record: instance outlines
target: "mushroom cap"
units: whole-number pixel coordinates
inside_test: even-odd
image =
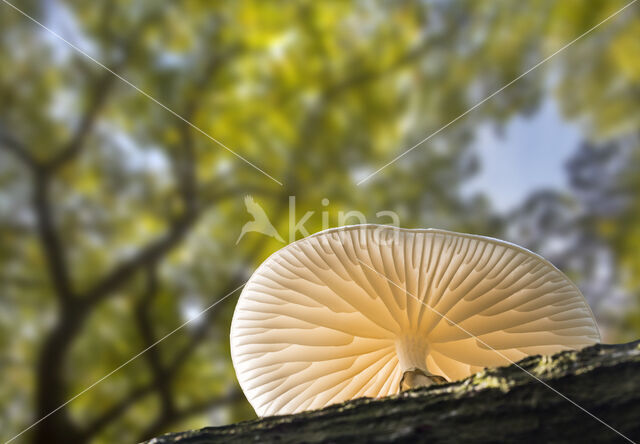
[[[326,230],[295,242],[274,253],[256,270],[244,288],[234,312],[230,335],[232,359],[239,382],[248,400],[260,416],[295,413],[363,396],[380,397],[397,393],[402,374],[413,365],[452,381],[463,378],[486,367],[509,364],[531,354],[550,354],[563,350],[580,348],[600,341],[600,334],[592,312],[578,288],[563,273],[542,257],[514,244],[492,238],[433,229],[415,230],[376,225],[357,225]]]

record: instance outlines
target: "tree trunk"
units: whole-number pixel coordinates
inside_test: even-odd
[[[56,442],[64,442],[68,444],[82,443],[80,432],[70,418],[65,402],[76,393],[69,393],[65,390],[68,386],[64,377],[64,364],[73,340],[85,322],[87,312],[82,304],[76,303],[67,306],[42,347],[39,359],[36,378],[37,392],[37,419],[47,418],[35,425],[33,444],[46,444]]]
[[[225,426],[165,435],[151,440],[149,444],[231,442],[243,443],[250,442],[306,443],[325,442],[347,443],[404,441],[411,442],[624,442],[640,440],[640,340],[629,344],[611,345],[597,345],[578,351],[562,352],[551,357],[531,356],[514,365],[486,370],[461,381],[420,389],[381,399],[363,398],[319,410],[292,415],[271,417]]]

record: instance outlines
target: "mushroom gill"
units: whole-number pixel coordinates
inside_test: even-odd
[[[413,230],[373,225],[360,225],[327,230],[290,244],[272,255],[257,269],[244,288],[235,310],[230,334],[232,358],[238,379],[247,398],[260,416],[291,413],[318,408],[362,396],[383,397],[408,388],[460,379],[490,366],[505,365],[532,354],[551,354],[562,350],[579,348],[601,341],[592,312],[577,287],[547,260],[525,249],[497,239],[431,229]]]

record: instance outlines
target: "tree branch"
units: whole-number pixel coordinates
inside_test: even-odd
[[[49,174],[42,172],[34,175],[32,205],[36,214],[38,235],[45,255],[49,272],[57,297],[67,304],[74,297],[71,280],[62,243],[56,230],[50,203],[49,195],[50,187]]]
[[[198,206],[198,188],[195,167],[196,169],[196,156],[190,127],[185,122],[180,122],[179,130],[182,141],[180,152],[181,156],[177,158],[174,163],[174,173],[177,179],[179,191],[184,205],[184,211],[189,212],[195,212]]]
[[[32,188],[31,205],[36,216],[36,229],[45,258],[49,275],[57,298],[64,302],[68,302],[73,296],[73,290],[62,243],[56,230],[49,197],[51,177],[48,170],[31,155],[25,145],[10,135],[4,130],[0,129],[0,146],[15,156],[28,167],[32,175]]]
[[[156,377],[150,384],[139,387],[130,392],[128,396],[118,402],[87,426],[82,435],[87,439],[94,436],[106,426],[112,423],[128,411],[134,405],[142,399],[156,390],[161,391],[162,386],[175,379],[182,365],[195,349],[206,337],[211,322],[214,318],[210,313],[220,312],[220,309],[208,311],[207,315],[187,344],[178,352],[169,365],[162,369],[159,356],[150,359],[150,365],[154,366],[162,378]],[[194,407],[190,405],[179,411],[183,418],[187,417],[186,412],[192,411],[195,415],[199,409],[197,403]],[[152,293],[152,286],[148,285],[143,299],[139,302],[139,306],[149,302],[149,297]],[[155,343],[154,337],[147,331],[145,343]],[[228,292],[237,287],[238,279],[234,279],[232,284],[228,286]],[[167,413],[160,414],[170,417],[178,415],[174,408],[171,414]],[[151,330],[151,319],[147,319],[148,325],[142,328]],[[164,413],[170,409],[163,409]],[[148,353],[155,349],[151,348]]]
[[[381,68],[360,71],[346,77],[330,85],[325,89],[324,93],[325,99],[330,99],[341,94],[342,92],[347,91],[355,86],[360,86],[364,84],[372,83],[387,76],[392,74],[398,70],[412,63],[433,48],[435,42],[427,40],[421,44],[409,50],[405,53],[401,55],[385,67]]]
[[[21,162],[31,170],[35,171],[40,169],[40,165],[27,149],[26,146],[9,134],[0,125],[0,148],[4,148],[8,152],[14,156]]]
[[[190,405],[175,412],[169,416],[162,416],[152,423],[141,433],[135,442],[142,442],[166,430],[169,426],[189,417],[194,415],[199,414],[218,408],[234,404],[245,399],[244,394],[237,388],[230,390],[227,394],[191,404]]]
[[[152,22],[160,16],[161,12],[157,11],[145,17],[128,35],[121,40],[120,47],[122,51],[122,56],[109,71],[103,72],[91,89],[91,97],[89,104],[75,133],[56,155],[46,163],[46,167],[52,171],[57,170],[75,158],[84,149],[86,140],[94,126],[97,119],[106,102],[110,92],[118,79],[113,73],[119,71],[126,65],[130,58],[142,32],[148,24]],[[109,6],[109,2],[105,2],[102,8],[104,12],[103,32],[108,30],[108,18],[113,15],[113,8]]]
[[[132,276],[142,268],[158,260],[164,255],[180,243],[185,235],[197,220],[197,213],[186,213],[181,216],[172,222],[168,230],[164,235],[141,248],[133,257],[117,266],[112,271],[108,273],[88,290],[84,296],[90,305],[94,305],[100,302],[112,292],[128,281]]]
[[[172,378],[176,376],[184,364],[197,348],[206,338],[211,326],[215,324],[215,319],[221,312],[222,307],[217,305],[216,309],[207,311],[203,319],[200,320],[186,344],[181,347],[174,355],[167,367],[167,374]],[[241,280],[235,277],[221,294],[227,294],[235,288],[239,287]],[[233,299],[226,299],[227,302]]]
[[[178,245],[191,228],[197,221],[199,217],[206,208],[224,198],[232,197],[252,190],[251,188],[237,187],[210,193],[207,199],[194,210],[185,213],[174,221],[164,235],[140,249],[131,259],[120,264],[88,290],[84,296],[90,304],[98,303],[122,285],[138,271],[142,268],[158,260],[165,254]],[[257,193],[265,193],[264,189],[257,187],[253,190]]]
[[[60,301],[59,306],[60,316],[40,348],[36,373],[36,417],[44,418],[56,411],[55,417],[43,422],[35,429],[34,442],[41,443],[64,440],[70,443],[81,442],[81,431],[69,414],[64,401],[67,395],[67,386],[64,376],[64,363],[73,342],[80,332],[93,307],[84,299],[78,299],[74,293],[64,254],[64,247],[54,226],[54,219],[49,196],[52,174],[61,166],[79,153],[103,103],[106,98],[106,86],[114,81],[105,75],[98,84],[94,99],[80,125],[78,131],[61,153],[46,164],[40,164],[27,155],[28,151],[4,137],[0,146],[6,147],[30,167],[33,175],[32,203],[37,219],[37,230],[44,252],[56,295]],[[161,242],[153,248],[160,248],[165,244]],[[135,32],[131,42],[137,42]],[[109,290],[109,284],[100,288]],[[147,21],[137,27],[139,31]]]
[[[159,347],[153,346],[157,341],[149,314],[149,308],[157,293],[158,288],[156,264],[152,263],[147,269],[146,278],[146,287],[143,296],[135,307],[135,315],[139,332],[143,339],[144,346],[149,349],[144,355],[147,361],[160,397],[162,410],[161,415],[171,415],[175,409],[174,400],[171,391],[171,382],[162,363]]]
[[[60,151],[60,152],[47,162],[46,167],[52,171],[59,169],[77,156],[85,146],[85,141],[93,128],[99,114],[105,103],[111,89],[115,82],[116,77],[109,72],[105,72],[92,88],[92,96],[87,110],[83,116],[81,121],[75,133],[70,140]]]
[[[215,310],[209,310],[196,328],[186,344],[176,352],[167,369],[168,374],[173,378],[177,374],[184,364],[197,348],[206,338],[212,326],[215,325],[216,318],[222,311],[222,306],[217,306]],[[265,235],[253,245],[244,262],[251,263],[262,249],[268,239]],[[230,280],[230,283],[222,294],[227,294],[241,284],[242,280],[240,276],[236,276]],[[275,220],[281,216],[282,206],[277,215]],[[222,304],[231,302],[234,299],[228,299]]]
[[[192,138],[191,129],[181,121],[180,128],[182,141],[181,150],[183,157],[179,159],[175,171],[179,191],[184,207],[182,215],[172,222],[165,235],[142,248],[134,257],[115,268],[89,290],[85,296],[90,304],[97,304],[130,278],[143,267],[148,265],[158,260],[169,251],[180,243],[183,238],[195,223],[202,212],[207,206],[213,204],[215,200],[208,201],[206,205],[201,205],[198,199],[198,194],[200,190],[195,171],[197,160]],[[212,58],[207,65],[199,82],[204,82],[220,68],[223,61],[227,61],[240,50],[234,47],[220,56]],[[197,109],[197,99],[187,103],[186,116],[191,116]]]
[[[550,356],[529,356],[512,365],[486,369],[464,379],[446,384],[420,388],[384,398],[359,398],[319,409],[288,415],[278,415],[217,427],[211,427],[155,437],[152,442],[156,444],[234,443],[261,442],[277,443],[300,442],[368,443],[373,442],[432,442],[453,443],[504,442],[627,442],[615,433],[622,433],[631,442],[640,441],[640,340],[631,343],[610,345],[598,344],[578,351],[570,350]]]
[[[137,388],[130,392],[127,397],[124,398],[112,406],[87,426],[82,432],[83,441],[87,442],[105,427],[118,419],[134,405],[146,396],[152,393],[156,387],[154,384],[149,384]]]
[[[194,211],[198,205],[198,184],[196,172],[196,153],[193,138],[192,128],[185,122],[180,120],[178,129],[182,142],[179,148],[182,157],[175,162],[175,172],[184,204],[187,211]],[[241,46],[236,45],[219,54],[215,53],[205,64],[204,68],[192,86],[193,90],[188,96],[183,115],[187,121],[192,121],[203,97],[199,92],[206,87],[206,82],[210,81],[222,67],[240,53]]]

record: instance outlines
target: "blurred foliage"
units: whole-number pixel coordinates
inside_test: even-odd
[[[594,259],[605,253],[614,270],[601,295],[615,287],[639,300],[640,197],[638,193],[640,66],[640,22],[635,5],[358,187],[356,183],[626,4],[622,1],[378,2],[140,2],[105,1],[19,2],[19,7],[137,87],[138,91],[3,3],[0,7],[0,305],[0,398],[6,414],[0,420],[0,435],[7,440],[240,285],[260,262],[283,244],[252,232],[235,245],[242,226],[249,219],[243,204],[244,195],[252,195],[284,237],[291,227],[289,197],[296,196],[295,220],[314,210],[304,227],[311,232],[337,224],[339,211],[359,210],[372,222],[388,223],[377,211],[396,211],[403,227],[432,227],[506,237],[542,252],[553,236],[573,240],[550,255],[579,282],[588,282],[597,265]],[[36,426],[24,436],[39,442],[107,442],[140,440],[167,431],[250,418],[254,414],[238,390],[229,356],[228,330],[236,293]],[[461,197],[460,187],[479,167],[470,145],[478,124],[504,125],[516,114],[532,114],[547,94],[554,93],[566,117],[582,125],[585,141],[569,167],[571,195],[537,195],[507,218],[497,216],[486,196]],[[630,311],[625,334],[640,333],[640,315]],[[233,150],[281,182],[282,186],[232,154]],[[215,138],[218,144],[173,113]]]

